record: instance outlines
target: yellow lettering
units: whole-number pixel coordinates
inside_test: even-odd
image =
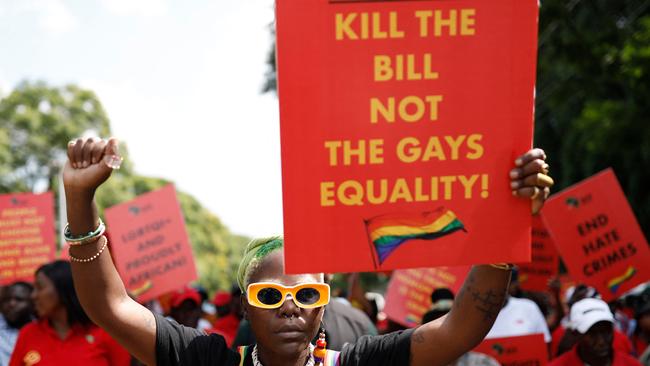
[[[398,143],[396,151],[399,160],[405,163],[412,163],[420,159],[421,153],[421,149],[419,146],[420,143],[418,139],[414,137],[408,137],[401,139]]]
[[[321,198],[321,206],[326,207],[335,205],[335,201],[333,200],[334,196],[334,192],[333,190],[335,185],[334,182],[321,182],[320,186]]]
[[[463,36],[468,36],[475,35],[475,29],[472,27],[475,25],[475,21],[474,17],[476,13],[476,9],[462,9],[460,12],[460,22],[461,26],[460,33]]]
[[[484,149],[480,142],[482,138],[482,134],[473,134],[468,137],[467,142],[467,147],[474,151],[466,153],[466,157],[471,160],[475,160],[481,158],[484,153]]]
[[[445,140],[447,143],[451,148],[451,160],[458,160],[459,150],[460,146],[465,139],[467,137],[464,135],[460,135],[455,139],[451,136],[445,136]]]
[[[451,37],[456,35],[456,27],[457,23],[456,20],[457,14],[457,10],[453,9],[449,11],[449,18],[443,18],[442,11],[435,11],[434,18],[434,36],[442,36],[442,27],[447,27],[449,31],[448,33]]]
[[[354,40],[358,39],[358,35],[355,33],[351,27],[352,22],[354,21],[357,16],[356,12],[348,14],[344,17],[342,13],[337,13],[335,17],[335,21],[336,37],[337,40],[343,40],[346,35],[348,39],[352,39]]]
[[[472,197],[472,189],[474,185],[478,179],[479,176],[480,175],[476,174],[471,176],[470,177],[469,179],[463,175],[459,175],[458,178],[459,181],[463,186],[465,190],[465,196],[463,196],[467,199],[471,199]]]

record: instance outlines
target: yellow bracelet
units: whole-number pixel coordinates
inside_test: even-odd
[[[104,242],[99,251],[89,258],[78,258],[73,256],[70,252],[70,247],[68,250],[69,257],[71,262],[84,263],[92,262],[93,261],[99,257],[106,248],[108,243],[108,241],[106,237],[105,236],[101,236],[99,240],[99,241],[103,240]]]
[[[508,263],[495,263],[493,264],[489,264],[491,267],[499,269],[508,271],[512,270],[515,266],[514,264]]]

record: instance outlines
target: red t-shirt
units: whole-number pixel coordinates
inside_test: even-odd
[[[29,324],[23,327],[20,332],[9,364],[11,366],[28,365],[44,366],[53,365],[80,366],[84,365],[129,366],[131,357],[128,352],[99,327],[92,325],[85,327],[78,325],[73,325],[64,340],[60,338],[47,320],[40,320]]]
[[[584,365],[584,362],[578,357],[577,347],[574,347],[573,349],[563,354],[559,357],[551,361],[547,366],[569,366]],[[613,360],[610,366],[642,366],[638,360],[631,356],[622,352],[615,350],[613,352]]]
[[[239,326],[240,320],[235,314],[229,314],[225,316],[216,320],[213,328],[208,330],[207,329],[207,333],[216,333],[222,335],[226,341],[228,347],[231,347],[237,332]]]

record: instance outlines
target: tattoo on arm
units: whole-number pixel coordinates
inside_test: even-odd
[[[486,292],[481,293],[480,291],[476,290],[470,290],[476,309],[483,313],[484,316],[483,319],[486,322],[494,320],[498,314],[501,308],[504,300],[491,289]]]
[[[455,307],[459,307],[462,302],[465,295],[469,293],[476,309],[483,314],[483,320],[486,322],[490,322],[495,319],[501,309],[503,302],[503,297],[491,289],[482,292],[481,290],[476,288],[475,283],[475,277],[473,272],[470,272],[465,284],[461,289],[454,304]]]

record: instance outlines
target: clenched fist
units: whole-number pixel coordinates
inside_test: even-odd
[[[113,170],[118,169],[122,161],[119,153],[117,140],[113,138],[106,140],[95,138],[82,139],[80,138],[69,142],[67,149],[68,160],[65,165],[63,172],[63,180],[66,191],[86,192],[90,193],[95,191],[99,186],[109,178]]]

